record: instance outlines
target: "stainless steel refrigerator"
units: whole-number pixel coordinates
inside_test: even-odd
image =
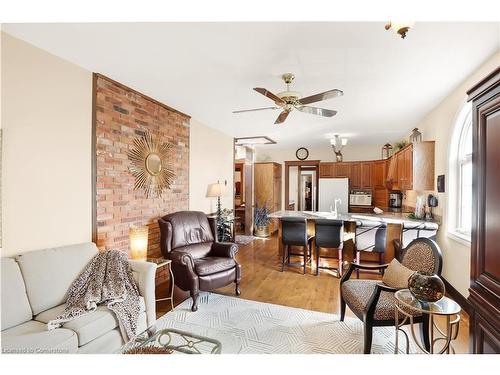
[[[324,212],[330,212],[335,206],[335,200],[340,198],[340,202],[337,203],[337,213],[348,213],[349,195],[349,182],[348,178],[319,178],[319,211]]]

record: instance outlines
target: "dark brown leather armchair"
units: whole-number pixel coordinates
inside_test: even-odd
[[[216,241],[216,228],[214,219],[208,219],[204,212],[190,211],[181,211],[164,216],[158,220],[161,233],[161,250],[164,257],[172,260],[172,270],[174,274],[175,284],[182,290],[189,291],[193,300],[192,311],[196,311],[198,307],[198,301],[199,291],[207,291],[226,286],[234,281],[236,295],[240,295],[241,266],[235,261],[235,255],[239,249],[235,243],[220,243]]]

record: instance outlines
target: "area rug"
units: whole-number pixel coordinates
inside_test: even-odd
[[[236,235],[235,238],[235,243],[243,245],[246,245],[250,243],[257,238],[253,237],[255,236],[240,235]]]
[[[202,293],[199,298],[199,307],[197,312],[191,312],[190,307],[192,302],[190,298],[159,319],[156,328],[173,328],[216,339],[222,343],[222,354],[250,353],[255,354],[283,354],[287,353],[300,354],[319,353],[342,354],[363,354],[363,327],[361,321],[346,317],[345,322],[340,322],[338,315],[318,312],[253,301],[211,293]],[[375,327],[373,337],[372,353],[383,353],[394,354],[395,327]],[[402,348],[401,341],[405,339],[400,336],[400,348]]]

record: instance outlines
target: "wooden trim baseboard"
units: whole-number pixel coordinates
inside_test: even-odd
[[[466,297],[465,297],[454,288],[447,280],[442,277],[441,278],[445,285],[446,290],[446,294],[452,299],[455,300],[468,315],[471,316],[472,312],[472,307],[470,303]]]

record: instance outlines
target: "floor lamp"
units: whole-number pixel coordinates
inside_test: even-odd
[[[217,228],[217,232],[218,240],[221,241],[223,233],[221,201],[222,197],[226,191],[226,185],[219,182],[215,183],[209,184],[207,190],[206,197],[211,198],[217,198],[217,209],[216,216]]]

